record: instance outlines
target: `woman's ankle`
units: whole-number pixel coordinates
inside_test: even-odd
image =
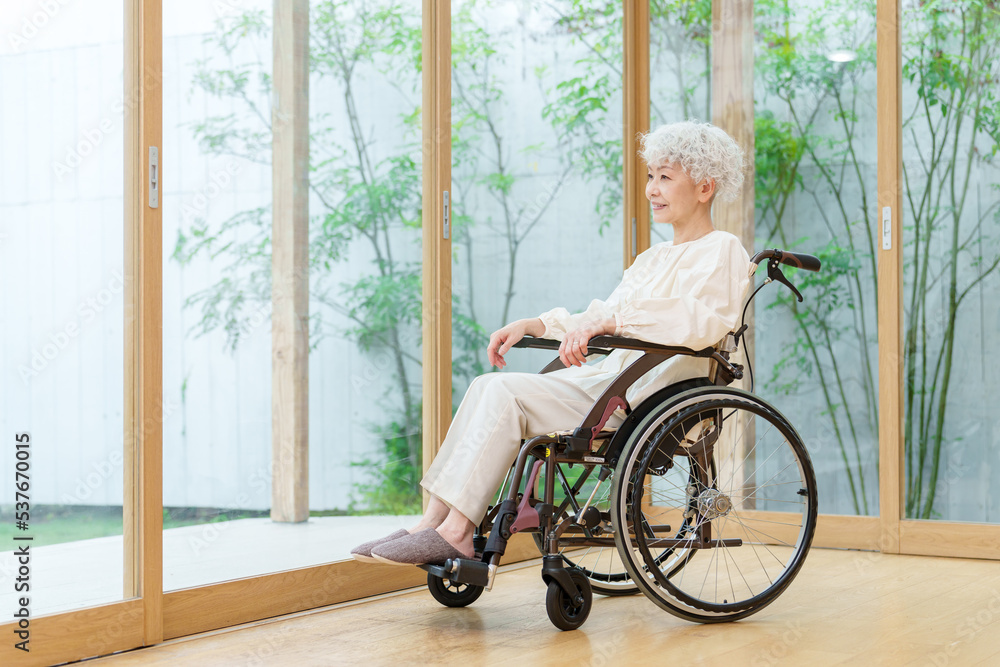
[[[444,521],[444,518],[437,519],[432,517],[430,518],[425,517],[414,526],[408,529],[409,533],[413,534],[429,528],[437,529]]]
[[[448,505],[432,494],[431,499],[420,520],[414,527],[407,529],[412,534],[430,528],[437,529],[447,518],[451,510]]]

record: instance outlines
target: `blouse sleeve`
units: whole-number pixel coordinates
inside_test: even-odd
[[[736,237],[731,237],[725,242],[707,249],[684,268],[676,295],[660,297],[637,298],[622,304],[616,314],[616,335],[632,337],[655,343],[701,349],[715,345],[735,327],[740,315],[743,298],[749,284],[749,257]]]
[[[590,304],[586,310],[580,313],[572,314],[565,308],[559,307],[541,314],[539,318],[545,326],[545,331],[542,337],[548,339],[562,340],[567,332],[575,329],[586,322],[597,319],[606,319],[614,316],[615,312],[607,301],[595,299]]]
[[[621,308],[621,303],[631,283],[639,276],[643,275],[644,267],[650,260],[650,255],[648,250],[638,255],[632,265],[624,272],[622,280],[606,300],[593,299],[585,311],[572,315],[566,308],[558,307],[545,312],[538,316],[546,328],[542,337],[548,339],[563,340],[565,334],[578,328],[589,321],[606,319],[616,317]]]

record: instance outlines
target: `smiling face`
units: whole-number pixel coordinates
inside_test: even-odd
[[[706,207],[710,208],[715,189],[713,180],[708,179],[696,184],[687,173],[678,166],[672,165],[648,165],[648,177],[645,194],[652,207],[652,217],[654,222],[674,224],[679,222],[684,223],[706,214]]]

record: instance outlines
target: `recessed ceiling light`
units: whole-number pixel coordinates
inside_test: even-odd
[[[837,62],[849,62],[855,60],[857,56],[853,51],[845,50],[836,50],[829,53],[827,57],[830,61]]]

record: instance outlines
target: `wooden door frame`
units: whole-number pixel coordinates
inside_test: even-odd
[[[903,497],[905,482],[903,463],[903,343],[902,339],[903,293],[901,114],[901,40],[899,0],[878,0],[876,21],[877,39],[876,67],[877,85],[878,221],[882,220],[882,212],[891,212],[891,248],[880,243],[877,252],[878,309],[879,457],[879,533],[877,549],[886,553],[900,553],[900,522],[904,506]]]
[[[993,559],[1000,559],[1000,524],[910,519],[905,517],[906,476],[905,471],[904,410],[904,269],[902,149],[902,21],[900,0],[877,0],[878,210],[879,231],[883,230],[883,217],[889,209],[891,248],[878,243],[879,432],[880,468],[880,526],[876,548],[887,553]]]
[[[452,323],[451,186],[451,0],[423,0],[422,81],[422,148],[423,170],[422,195],[422,385],[423,391],[422,450],[424,471],[429,466],[446,434],[452,418]]]
[[[631,265],[637,255],[650,247],[650,209],[643,191],[647,173],[646,166],[639,152],[639,134],[650,131],[649,0],[632,1],[624,0],[623,5],[623,218],[623,270]]]
[[[0,645],[0,664],[45,665],[112,653],[162,641],[162,278],[161,208],[149,206],[150,147],[162,148],[162,0],[124,0],[124,24],[124,110],[124,308],[123,391],[124,395],[123,452],[123,601],[30,619],[30,653],[14,650],[12,640]],[[4,637],[14,637],[15,623],[0,625]]]

